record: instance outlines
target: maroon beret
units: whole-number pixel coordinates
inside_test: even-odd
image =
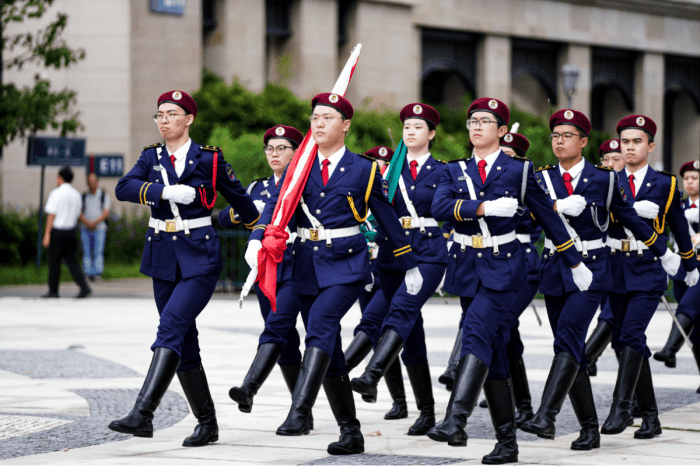
[[[654,137],[656,133],[657,127],[654,121],[650,118],[643,115],[631,115],[621,119],[616,128],[617,133],[619,134],[626,129],[641,129]]]
[[[169,91],[161,95],[158,100],[158,108],[163,103],[172,103],[178,105],[191,115],[196,116],[197,112],[197,105],[193,98],[184,91],[174,90],[173,91]]]
[[[519,150],[525,155],[529,148],[530,144],[528,139],[522,135],[517,133],[509,133],[511,132],[505,134],[503,138],[501,138],[500,142],[500,146],[504,146]]]
[[[602,158],[605,154],[613,152],[621,152],[620,143],[619,139],[612,139],[606,141],[600,145],[599,150],[599,156]]]
[[[385,146],[377,146],[365,152],[364,156],[365,155],[369,157],[388,162],[391,160],[395,152],[389,148]]]
[[[683,177],[686,171],[700,171],[700,161],[696,160],[694,161],[690,161],[683,164],[680,169],[680,176]]]
[[[436,128],[440,122],[440,115],[434,108],[428,105],[419,103],[413,103],[405,106],[400,113],[400,118],[402,122],[410,118],[416,118],[421,119],[433,124]]]
[[[300,145],[303,140],[303,136],[301,132],[295,128],[290,126],[281,125],[277,125],[267,130],[264,135],[264,144],[267,145],[269,139],[276,138],[283,138],[288,140],[291,142],[296,143],[297,147]]]
[[[591,129],[591,124],[588,118],[581,112],[570,109],[563,109],[556,112],[550,117],[549,124],[550,130],[553,130],[556,126],[563,125],[571,125],[576,127],[583,131],[587,137],[590,133]]]
[[[329,106],[336,109],[348,119],[352,118],[354,111],[352,106],[348,100],[339,94],[329,93],[322,93],[315,96],[312,100],[312,109],[319,105]]]
[[[487,97],[476,99],[469,107],[468,112],[469,118],[474,112],[483,111],[491,113],[501,118],[507,126],[509,122],[509,110],[506,104],[505,104],[499,100]]]

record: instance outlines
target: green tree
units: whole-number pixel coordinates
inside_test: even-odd
[[[14,34],[17,24],[41,19],[56,0],[1,0],[3,5],[0,20],[0,147],[6,145],[18,136],[22,137],[49,128],[60,131],[62,136],[76,132],[80,127],[78,113],[71,108],[76,99],[75,91],[67,89],[56,91],[52,89],[49,81],[37,75],[33,87],[18,88],[12,83],[4,83],[2,72],[7,69],[22,69],[24,65],[31,64],[56,69],[65,68],[85,58],[85,50],[69,48],[62,36],[68,21],[67,14],[57,13],[56,18],[44,28],[37,30],[29,24]]]

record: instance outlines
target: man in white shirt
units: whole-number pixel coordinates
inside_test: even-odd
[[[78,244],[76,234],[77,219],[81,215],[82,201],[80,193],[70,184],[73,178],[73,173],[70,167],[66,166],[60,170],[56,179],[57,187],[49,195],[45,208],[47,215],[46,226],[42,244],[48,250],[49,276],[48,280],[49,292],[41,297],[48,298],[57,298],[60,273],[61,259],[65,259],[75,283],[80,287],[80,291],[76,298],[83,298],[88,296],[91,292],[77,258],[77,252]]]
[[[82,223],[81,230],[81,240],[83,248],[83,269],[89,280],[93,281],[101,276],[104,268],[104,251],[107,226],[107,220],[111,206],[110,197],[98,185],[98,179],[95,173],[90,173],[87,180],[89,191],[82,195],[82,212],[78,219]]]

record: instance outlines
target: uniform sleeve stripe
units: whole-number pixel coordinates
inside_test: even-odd
[[[646,241],[644,241],[644,244],[648,247],[652,245],[656,240],[658,237],[657,233],[655,231],[652,236]]]
[[[691,248],[691,250],[685,253],[680,253],[681,258],[685,259],[689,259],[690,258],[694,255],[694,252]]]
[[[455,204],[454,213],[455,219],[459,221],[463,221],[459,213],[459,211],[463,202],[463,200],[458,200]]]
[[[144,205],[146,202],[146,197],[148,188],[154,183],[148,183],[146,186],[144,192],[143,190],[143,195]]]
[[[253,226],[259,220],[261,215],[259,214],[257,218],[253,221],[249,223],[245,223],[245,226],[249,228]]]
[[[395,253],[395,257],[397,257],[404,254],[411,252],[413,251],[410,248],[406,250],[399,253]]]
[[[569,248],[574,244],[572,239],[570,239],[570,240],[558,246],[556,246],[557,251],[561,252]]]
[[[396,250],[394,250],[394,252],[395,254],[402,251],[402,250],[409,249],[410,249],[411,246],[409,245],[407,245],[403,247]]]
[[[144,188],[148,183],[146,181],[142,186],[139,193],[139,200],[141,204],[145,204],[144,200],[142,196],[142,195]]]

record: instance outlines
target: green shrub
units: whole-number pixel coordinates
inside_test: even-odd
[[[35,213],[28,215],[24,215],[18,212],[11,210],[2,210],[0,213],[0,264],[5,265],[24,265],[36,260],[37,236],[37,218]]]

